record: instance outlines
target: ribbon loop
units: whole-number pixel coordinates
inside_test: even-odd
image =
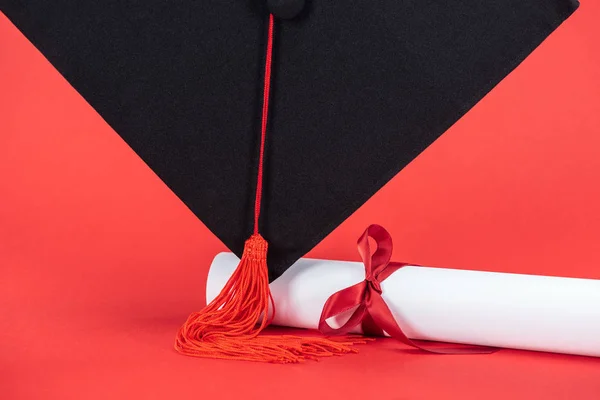
[[[358,251],[365,266],[366,275],[366,279],[370,280],[377,277],[388,265],[390,263],[393,247],[391,235],[381,226],[372,224],[368,227],[358,240],[357,244],[358,248]],[[377,248],[375,252],[371,255],[369,237],[375,241]]]
[[[360,324],[363,319],[366,308],[363,301],[367,290],[367,283],[363,281],[339,292],[331,296],[327,301],[324,306],[319,323],[319,331],[325,334],[343,334],[347,333],[355,327]],[[341,327],[336,329],[331,327],[326,319],[337,316],[355,308],[357,308],[346,323]],[[339,301],[336,295],[343,292],[343,301]]]
[[[417,344],[406,336],[398,324],[382,296],[381,282],[393,273],[408,264],[391,262],[393,246],[391,235],[380,225],[370,225],[359,238],[357,242],[358,251],[365,267],[365,280],[348,288],[339,291],[330,296],[324,306],[319,323],[319,330],[325,334],[345,334],[361,324],[364,333],[374,335],[381,335],[385,333],[405,344],[430,353],[445,354],[487,354],[496,350],[492,348],[480,346],[467,346],[444,349],[427,347]],[[332,328],[326,320],[356,308],[347,322],[337,329]],[[371,253],[369,238],[373,239],[377,247],[374,253]]]

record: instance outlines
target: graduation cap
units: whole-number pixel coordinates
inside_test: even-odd
[[[86,0],[0,0],[0,8],[181,200],[240,258],[240,266],[217,298],[203,310],[192,314],[177,336],[176,347],[182,353],[196,356],[283,362],[352,351],[352,340],[260,335],[273,312],[268,285],[333,230],[470,109],[522,61],[578,7],[577,0],[378,0],[333,1],[321,0],[119,0],[90,1]]]

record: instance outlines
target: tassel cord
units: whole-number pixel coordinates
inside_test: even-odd
[[[269,23],[266,52],[261,132],[254,213],[254,232],[246,242],[240,263],[219,294],[201,311],[192,313],[177,333],[174,347],[179,353],[189,356],[221,359],[281,363],[295,363],[332,356],[356,352],[355,344],[364,343],[370,339],[350,337],[326,338],[260,334],[272,321],[275,314],[275,305],[270,291],[267,263],[268,242],[259,234],[259,222],[260,218],[264,172],[264,163],[270,93],[274,27],[274,16],[269,14]]]

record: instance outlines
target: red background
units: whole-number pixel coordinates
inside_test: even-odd
[[[297,365],[275,365],[195,359],[179,356],[172,349],[174,334],[189,312],[202,306],[207,270],[214,255],[226,249],[165,186],[5,17],[0,14],[0,398],[5,399],[129,399],[268,398],[493,399],[600,398],[600,360],[591,358],[507,350],[484,356],[432,356],[411,352],[387,339],[361,348],[360,354]],[[369,223],[382,223],[392,234],[396,244],[395,259],[434,266],[594,278],[600,277],[600,3],[589,0],[579,10],[479,104],[310,253],[311,257],[358,260],[354,241]]]

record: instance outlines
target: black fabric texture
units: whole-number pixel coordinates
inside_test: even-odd
[[[266,0],[267,2],[269,12],[273,14],[276,18],[283,19],[289,19],[297,17],[305,6],[305,0]]]
[[[308,0],[297,18],[276,21],[271,118],[267,138],[264,200],[260,230],[269,242],[270,280],[279,277],[290,265],[305,254],[450,127],[520,63],[578,7],[577,0],[360,0],[348,1]],[[0,0],[0,8],[68,81],[197,216],[238,256],[252,231],[253,208],[268,13],[265,0],[102,0]]]

